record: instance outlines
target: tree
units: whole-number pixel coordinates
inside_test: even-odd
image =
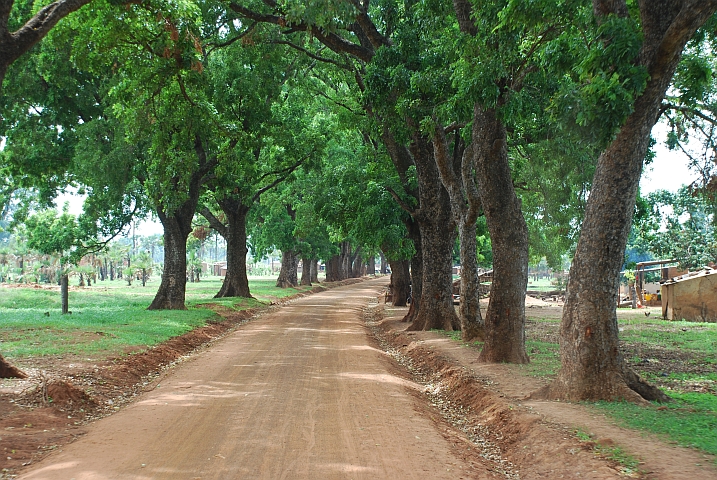
[[[149,252],[150,251],[142,251],[137,257],[134,262],[134,266],[141,275],[142,286],[144,287],[152,272],[153,260]]]
[[[419,122],[414,118],[403,119],[399,122],[388,122],[376,108],[383,108],[382,99],[371,95],[364,96],[365,108],[378,124],[377,128],[403,183],[407,188],[409,176],[415,175],[418,187],[409,193],[417,195],[419,208],[403,201],[400,194],[395,196],[413,215],[414,229],[408,229],[417,251],[413,270],[426,278],[421,280],[413,277],[414,307],[419,306],[411,328],[418,329],[445,328],[450,330],[460,328],[460,322],[453,306],[451,267],[451,257],[455,228],[451,227],[452,219],[448,195],[440,181],[430,142],[421,132]],[[363,90],[367,84],[362,73],[364,64],[371,65],[375,73],[366,72],[377,80],[396,67],[401,68],[404,64],[404,58],[398,50],[391,47],[395,44],[390,36],[398,13],[397,9],[387,9],[377,15],[388,13],[391,18],[386,18],[386,33],[381,33],[369,13],[368,5],[330,2],[330,9],[322,1],[299,9],[282,9],[283,5],[272,4],[270,8],[258,7],[256,11],[249,8],[244,3],[231,2],[231,8],[249,20],[274,24],[278,26],[292,25],[288,31],[295,40],[288,43],[319,61],[334,65],[352,74],[358,87]],[[300,45],[306,45],[315,51],[316,40],[337,54],[334,58],[323,52],[311,51]],[[387,108],[395,105],[395,99],[386,94]],[[407,36],[402,44],[409,48],[412,40]],[[379,53],[381,58],[376,66]]]
[[[698,269],[717,260],[717,232],[715,228],[714,205],[698,190],[683,186],[678,192],[658,191],[652,193],[642,200],[646,208],[640,219],[636,218],[633,226],[634,244],[638,244],[659,259],[678,259],[681,267],[687,269]]]
[[[108,103],[112,108],[108,115],[117,120],[116,132],[121,132],[126,143],[134,146],[135,174],[164,228],[164,263],[161,283],[149,309],[184,309],[186,282],[186,241],[192,230],[192,221],[201,193],[210,173],[219,162],[219,156],[232,144],[227,142],[218,143],[215,133],[217,126],[212,117],[215,108],[207,100],[207,85],[202,75],[205,46],[200,27],[203,18],[210,22],[213,12],[202,12],[197,5],[183,3],[160,13],[139,9],[128,13],[121,23],[109,23],[107,35],[100,39],[123,68],[116,71],[112,66],[114,87]],[[83,61],[91,65],[106,65],[105,58],[92,49]]]
[[[528,225],[523,215],[521,201],[515,189],[513,168],[517,162],[511,162],[511,136],[514,143],[513,153],[521,143],[537,141],[539,137],[520,136],[533,124],[545,120],[545,115],[534,105],[544,103],[555,87],[550,77],[556,78],[547,57],[561,48],[561,43],[570,33],[576,18],[576,4],[569,3],[534,2],[527,6],[518,2],[506,1],[474,3],[455,0],[453,5],[461,36],[460,41],[463,51],[454,63],[453,83],[458,86],[451,107],[459,112],[468,105],[472,106],[471,145],[465,149],[471,153],[476,183],[491,239],[493,262],[493,281],[488,309],[485,320],[485,341],[481,356],[483,361],[524,363],[528,361],[525,345],[525,297],[529,257]]]
[[[599,54],[606,70],[613,70],[613,75],[601,77],[623,82],[636,77],[634,68],[644,72],[642,87],[633,92],[634,101],[624,102],[631,107],[612,130],[608,144],[599,157],[576,251],[571,268],[561,328],[561,368],[556,378],[541,394],[554,398],[565,398],[573,400],[600,399],[665,399],[664,394],[641,380],[626,364],[619,350],[616,305],[620,269],[630,228],[641,171],[650,143],[650,132],[657,119],[663,99],[679,63],[683,49],[696,32],[717,10],[717,1],[668,0],[630,5],[624,1],[593,0],[593,7],[599,33]],[[594,83],[589,89],[597,91]]]
[[[225,122],[240,123],[244,126],[243,135],[234,147],[235,152],[233,161],[224,163],[210,185],[211,195],[223,213],[224,221],[220,221],[207,206],[200,211],[227,242],[227,272],[222,287],[215,297],[250,296],[246,270],[247,239],[246,222],[250,210],[264,194],[293,178],[292,174],[300,167],[311,164],[321,153],[326,132],[321,120],[311,106],[311,100],[302,93],[301,85],[294,77],[298,65],[277,46],[250,45],[241,47],[239,52],[232,56],[229,51],[217,55],[216,63],[222,66],[215,74],[215,91],[221,94],[221,101],[217,101]]]
[[[411,280],[409,269],[409,261],[414,252],[413,245],[407,234],[404,222],[409,220],[407,213],[398,207],[388,191],[401,190],[401,183],[386,152],[379,148],[379,144],[354,126],[361,121],[354,117],[344,124],[352,126],[343,130],[339,142],[335,139],[329,142],[321,172],[313,182],[316,186],[312,196],[315,211],[330,228],[334,238],[340,240],[353,239],[354,244],[362,245],[366,251],[383,250],[391,266],[391,285],[393,293],[393,305],[404,307],[410,294]]]
[[[68,213],[68,205],[66,204],[62,213],[58,216],[56,210],[50,209],[43,211],[29,217],[26,222],[28,234],[28,246],[46,255],[57,255],[61,258],[59,267],[61,282],[62,314],[68,314],[68,264],[71,263],[70,257],[72,254],[76,261],[83,256],[77,252],[82,250],[80,233],[77,225],[76,218]]]

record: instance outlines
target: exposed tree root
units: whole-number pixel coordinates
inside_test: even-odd
[[[605,382],[595,388],[578,388],[572,387],[558,375],[554,381],[529,395],[529,399],[546,400],[591,401],[600,400],[613,401],[622,400],[638,404],[646,405],[648,401],[669,402],[670,398],[656,387],[649,384],[644,380],[633,370],[624,363],[621,374],[613,376],[613,381]]]

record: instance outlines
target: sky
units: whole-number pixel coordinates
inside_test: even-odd
[[[653,129],[652,133],[657,142],[654,148],[656,155],[652,163],[644,168],[640,184],[640,192],[642,195],[658,190],[665,190],[676,192],[682,185],[689,184],[698,178],[697,174],[689,170],[686,156],[680,152],[668,150],[664,142],[666,137],[667,127],[662,123],[658,123]]]
[[[664,143],[666,128],[663,124],[657,124],[653,130],[653,135],[657,140],[655,147],[656,156],[652,164],[645,167],[643,173],[640,184],[640,192],[644,195],[653,191],[662,189],[676,192],[683,184],[688,184],[696,179],[697,175],[689,170],[686,157],[681,153],[668,150]],[[155,220],[137,222],[135,234],[143,236],[157,234],[163,234],[163,229],[160,223]],[[70,202],[70,213],[77,215],[82,212],[82,198],[76,195],[64,194],[58,197],[56,204],[60,210],[65,201]]]

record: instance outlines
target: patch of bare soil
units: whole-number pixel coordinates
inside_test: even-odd
[[[0,379],[0,478],[13,478],[16,474],[39,460],[55,449],[59,449],[85,433],[87,423],[113,413],[142,393],[155,387],[168,367],[225,335],[259,313],[259,309],[236,311],[216,305],[207,305],[221,316],[222,320],[213,322],[146,350],[129,349],[124,356],[103,360],[95,360],[74,355],[39,357],[24,360],[20,366],[29,377],[25,379]],[[273,301],[271,305],[279,305],[304,296],[339,286],[358,282],[362,279],[350,279],[314,287],[310,291]],[[30,286],[37,289],[43,286]]]
[[[407,309],[387,305],[383,317],[375,320],[373,330],[387,351],[404,363],[423,385],[432,402],[442,413],[444,418],[469,436],[476,432],[479,441],[495,447],[508,471],[518,473],[521,479],[586,478],[596,479],[625,477],[668,480],[717,478],[715,458],[696,451],[671,445],[655,437],[619,427],[609,419],[584,404],[527,400],[528,395],[545,384],[545,380],[526,376],[518,366],[482,364],[478,362],[479,349],[462,345],[436,332],[405,332],[406,324],[400,321]],[[639,471],[632,471],[605,457],[600,451],[616,445],[640,461]],[[557,342],[556,332],[544,322],[528,322],[532,337],[541,337],[544,341]],[[541,306],[540,318],[559,318],[559,307]],[[581,441],[576,435],[577,431],[591,434],[594,441]],[[650,358],[660,357],[659,352],[643,352]],[[690,365],[685,359],[681,359],[681,364]]]

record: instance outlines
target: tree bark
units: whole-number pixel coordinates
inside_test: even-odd
[[[486,109],[477,104],[474,109],[473,137],[473,150],[477,184],[492,243],[493,259],[493,281],[490,298],[485,320],[485,343],[480,355],[481,360],[487,362],[525,363],[529,361],[525,346],[525,299],[528,277],[528,236],[527,225],[521,211],[521,204],[514,189],[507,153],[507,135],[505,127],[494,109]]]
[[[638,301],[637,296],[637,292],[636,288],[634,284],[633,284],[629,286],[631,302],[631,308],[633,309],[637,309],[637,305]]]
[[[376,275],[376,271],[375,266],[376,259],[374,255],[373,255],[371,256],[370,256],[366,263],[367,269],[367,275],[375,276]]]
[[[239,199],[227,198],[218,202],[226,218],[226,224],[222,230],[216,230],[219,226],[210,221],[210,225],[224,237],[226,242],[227,262],[227,271],[221,288],[214,298],[237,297],[252,298],[250,291],[247,273],[246,258],[248,251],[247,245],[246,218],[250,208]],[[207,217],[206,212],[202,210],[203,216]]]
[[[297,253],[291,250],[282,251],[282,260],[280,273],[276,285],[277,287],[281,288],[298,287],[297,270]]]
[[[650,132],[658,118],[659,108],[679,62],[683,48],[696,31],[717,9],[717,1],[689,1],[664,0],[651,2],[639,1],[644,40],[638,62],[647,68],[650,78],[642,95],[637,98],[633,110],[613,141],[599,157],[576,251],[571,268],[561,326],[561,368],[555,380],[534,396],[574,400],[623,399],[634,401],[649,400],[668,400],[662,392],[646,383],[628,367],[619,349],[619,332],[616,311],[620,269],[622,265],[644,159],[649,147]],[[617,13],[609,1],[594,0],[594,11],[599,15]],[[626,2],[613,2],[621,9]]]
[[[310,258],[306,257],[302,257],[301,261],[302,263],[302,273],[300,283],[300,285],[311,286],[311,266],[313,262]]]
[[[380,274],[384,275],[387,274],[387,260],[382,250],[380,253]]]
[[[312,259],[311,264],[311,283],[320,283],[318,279],[319,264],[319,260],[317,259]]]
[[[187,275],[186,243],[191,230],[191,222],[194,209],[189,213],[182,214],[179,210],[172,215],[168,215],[161,208],[156,211],[164,229],[164,238],[165,250],[164,263],[161,282],[158,291],[147,310],[186,310],[185,299]]]
[[[414,246],[415,252],[414,256],[410,259],[411,300],[409,310],[402,320],[402,322],[413,322],[417,315],[420,307],[422,294],[423,252],[421,242],[420,230],[417,223],[410,217],[405,223],[408,232],[408,236],[412,241]]]
[[[460,290],[460,305],[459,310],[461,323],[462,337],[463,341],[485,340],[485,327],[480,310],[480,298],[477,259],[476,223],[481,205],[480,197],[474,180],[473,169],[473,151],[472,144],[465,148],[457,133],[453,148],[454,154],[451,156],[444,128],[434,117],[436,123],[433,144],[435,156],[441,180],[449,195],[453,218],[458,226],[460,242],[461,275]]]
[[[361,260],[360,256],[362,249],[360,246],[350,255],[349,267],[350,266],[349,274],[350,278],[360,278],[363,274],[363,263]]]
[[[420,232],[422,255],[422,289],[418,313],[408,330],[429,330],[433,329],[460,330],[460,321],[455,311],[452,293],[452,255],[456,234],[456,226],[452,216],[451,207],[448,194],[441,181],[430,143],[416,130],[410,148],[415,165],[419,191],[419,208],[414,217]],[[414,271],[414,278],[418,273]]]
[[[461,267],[460,288],[460,303],[459,312],[461,320],[462,337],[463,341],[485,340],[485,327],[480,310],[480,281],[478,273],[477,255],[476,226],[475,222],[469,225],[462,221],[459,225]]]
[[[390,282],[392,294],[392,304],[395,306],[406,306],[411,289],[410,262],[409,260],[401,260],[397,261],[390,261],[391,269],[392,270]]]
[[[333,282],[341,280],[341,257],[338,255],[334,255],[327,260],[326,265],[326,282]]]
[[[346,240],[341,243],[341,251],[340,256],[341,260],[339,274],[339,279],[342,280],[346,279],[350,277],[352,272],[352,264],[353,260],[351,250],[351,246],[350,241]]]

